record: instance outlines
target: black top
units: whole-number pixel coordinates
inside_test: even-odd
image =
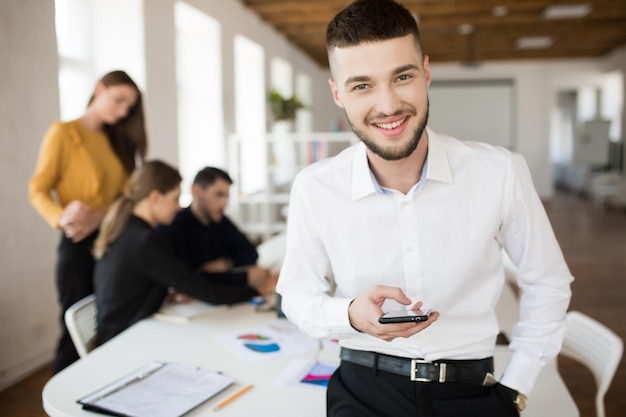
[[[179,211],[174,221],[168,226],[159,226],[158,231],[164,233],[172,244],[177,255],[193,268],[198,268],[206,262],[222,258],[229,260],[233,267],[247,266],[257,264],[258,254],[255,247],[228,217],[224,216],[219,223],[211,222],[206,226],[198,220],[189,207]],[[244,284],[248,278],[232,273],[208,274],[215,281],[225,283]]]
[[[96,300],[98,311],[98,330],[95,345],[100,345],[140,320],[156,312],[164,301],[169,287],[193,297],[214,304],[229,304],[247,300],[258,294],[247,285],[224,285],[207,279],[205,274],[198,270],[196,272],[177,257],[167,239],[156,231],[146,222],[140,218],[131,215],[126,226],[116,240],[110,244],[108,251],[96,264],[94,280]]]

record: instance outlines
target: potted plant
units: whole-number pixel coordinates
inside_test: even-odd
[[[268,100],[274,121],[282,121],[286,120],[291,121],[295,119],[297,110],[307,107],[295,96],[288,98],[283,97],[277,90],[273,89],[268,94]]]

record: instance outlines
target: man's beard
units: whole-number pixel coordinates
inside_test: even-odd
[[[418,145],[428,121],[429,113],[429,101],[428,101],[425,115],[418,125],[411,140],[401,149],[396,150],[390,149],[385,149],[377,144],[370,138],[354,126],[350,120],[346,111],[346,118],[353,131],[366,146],[371,151],[383,159],[390,161],[393,161],[403,159],[409,156],[414,152]],[[412,110],[409,113],[416,116],[416,112]],[[406,115],[406,110],[401,113]]]
[[[211,223],[215,223],[215,222],[212,217],[210,211],[205,207],[203,203],[198,204],[198,206],[200,212],[203,216],[205,221],[209,224]]]

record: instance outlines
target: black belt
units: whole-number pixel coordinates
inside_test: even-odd
[[[472,384],[489,386],[496,383],[493,373],[494,368],[493,357],[477,360],[441,360],[432,362],[423,360],[398,357],[367,351],[354,350],[342,347],[340,356],[342,360],[371,368],[375,371],[381,370],[409,377],[411,381],[424,382],[437,382],[441,383],[452,382]]]

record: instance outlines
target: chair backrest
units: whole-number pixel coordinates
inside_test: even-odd
[[[75,347],[78,353],[81,358],[87,355],[93,349],[97,328],[97,309],[95,299],[95,295],[92,294],[80,300],[73,305],[65,312],[64,317],[65,323]]]
[[[617,367],[621,359],[623,351],[623,340],[603,324],[580,312],[570,311],[567,315],[567,324],[561,354],[577,361],[588,367],[594,376],[597,385],[596,398],[596,416],[604,417],[604,397],[611,383]]]

